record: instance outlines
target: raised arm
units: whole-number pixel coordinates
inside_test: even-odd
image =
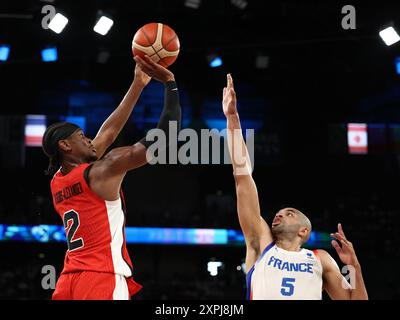
[[[134,79],[126,94],[119,105],[104,122],[92,142],[96,150],[98,158],[101,158],[106,150],[115,140],[121,131],[128,119],[134,107],[135,106],[142,91],[152,78],[143,72],[139,64],[136,63]]]
[[[250,158],[243,137],[237,107],[236,95],[234,88],[232,77],[229,73],[227,76],[227,85],[223,91],[223,110],[227,120],[227,128],[228,146],[232,164],[235,181],[237,198],[237,209],[240,225],[244,235],[246,243],[246,270],[249,271],[256,261],[266,246],[273,241],[271,232],[269,227],[265,221],[261,216],[258,195],[256,185],[252,177],[252,168]]]
[[[323,274],[324,288],[332,299],[339,300],[368,300],[368,294],[363,279],[361,267],[354,250],[352,243],[347,240],[342,228],[341,224],[338,224],[338,232],[331,234],[337,241],[333,240],[332,244],[338,254],[340,259],[347,267],[347,271],[350,277],[350,282],[349,284],[341,273],[338,266],[333,258],[324,250],[318,250],[323,269]],[[341,246],[337,243],[340,242]]]
[[[95,162],[90,170],[89,176],[90,186],[94,192],[104,199],[109,200],[114,200],[118,198],[121,184],[126,172],[144,165],[148,162],[147,155],[147,147],[153,143],[143,139],[131,146],[116,148],[107,153],[104,158]],[[181,116],[181,110],[179,100],[179,96],[173,73],[167,69],[153,62],[150,58],[146,57],[145,60],[136,57],[135,59],[144,72],[153,78],[164,83],[164,106],[157,128],[164,131],[168,135],[170,121],[177,121],[177,128],[180,128]],[[170,140],[166,139],[167,143]]]

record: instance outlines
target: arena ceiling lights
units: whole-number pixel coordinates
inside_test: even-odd
[[[194,9],[198,9],[199,8],[201,4],[201,0],[185,0],[184,4],[185,6],[186,7]]]
[[[105,16],[101,16],[101,17],[97,22],[93,29],[96,32],[104,36],[105,35],[106,35],[111,28],[114,23],[115,22],[111,19]]]
[[[68,18],[67,18],[58,12],[50,22],[48,26],[51,30],[58,34],[60,34],[68,23]]]
[[[391,26],[384,29],[379,32],[379,35],[388,47],[400,41],[400,37],[396,30]]]
[[[0,45],[0,61],[7,61],[7,60],[9,56],[10,50],[10,46],[8,45]]]
[[[242,10],[243,10],[247,7],[248,3],[247,1],[243,0],[231,0],[231,4]]]

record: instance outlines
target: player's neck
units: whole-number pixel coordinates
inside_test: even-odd
[[[301,250],[301,248],[300,244],[297,243],[286,239],[276,239],[275,243],[277,247],[287,251],[292,251],[297,252]]]
[[[61,170],[60,168],[60,170],[62,175],[65,175],[72,171],[74,168],[83,163],[84,163],[83,161],[79,161],[67,159],[62,162]]]

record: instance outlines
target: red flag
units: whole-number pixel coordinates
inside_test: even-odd
[[[367,124],[363,124],[349,123],[348,126],[348,143],[349,153],[352,154],[367,154],[368,152],[368,141],[367,128]]]

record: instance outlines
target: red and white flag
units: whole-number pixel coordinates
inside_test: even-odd
[[[348,126],[348,149],[350,154],[367,154],[368,152],[368,143],[367,124],[363,124],[349,123]]]

